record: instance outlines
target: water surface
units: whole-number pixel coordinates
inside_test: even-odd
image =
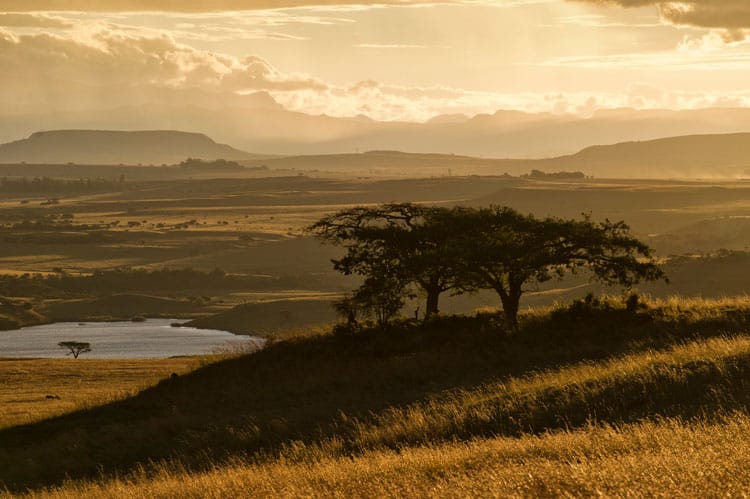
[[[256,337],[236,335],[225,331],[199,329],[187,327],[172,327],[173,319],[150,319],[144,322],[120,322],[58,323],[28,327],[12,331],[0,331],[0,357],[23,357],[64,358],[69,351],[56,346],[59,342],[66,341],[89,342],[93,351],[82,354],[80,358],[162,358],[184,355],[197,355],[227,351],[248,350],[262,346],[264,340]]]

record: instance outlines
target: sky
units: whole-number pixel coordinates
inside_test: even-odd
[[[379,121],[424,121],[438,115],[491,113],[501,109],[587,116],[601,108],[682,109],[750,106],[750,3],[746,0],[655,1],[651,0],[475,0],[436,2],[381,0],[377,3],[335,0],[0,0],[0,116],[32,117],[51,112],[89,114],[158,100],[188,106],[232,106],[237,97],[263,91],[288,110],[342,117],[363,115]]]

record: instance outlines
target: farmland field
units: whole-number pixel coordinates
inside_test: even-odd
[[[1,195],[0,216],[3,232],[0,248],[0,274],[19,277],[28,273],[37,276],[85,276],[106,269],[192,269],[205,272],[217,270],[247,280],[241,285],[188,285],[169,290],[157,285],[103,290],[111,294],[127,292],[173,300],[159,304],[162,313],[190,317],[226,311],[239,304],[282,300],[293,314],[307,303],[327,302],[356,285],[356,280],[334,272],[329,262],[339,251],[314,239],[304,229],[325,214],[356,205],[406,201],[442,205],[505,205],[540,216],[580,217],[584,212],[595,219],[625,220],[636,234],[655,248],[661,258],[683,255],[673,261],[672,286],[645,286],[642,290],[657,297],[678,294],[713,296],[742,293],[750,273],[750,264],[736,255],[723,283],[694,270],[703,267],[721,268],[723,260],[712,257],[717,250],[744,252],[750,245],[750,185],[742,181],[709,182],[687,181],[580,179],[540,179],[499,176],[438,177],[417,179],[296,176],[278,177],[150,180],[116,183],[117,191],[94,194]],[[87,308],[89,294],[65,292],[42,296],[28,286],[17,286],[5,292],[8,297],[35,301],[34,309],[50,319],[127,318],[153,310],[134,297],[114,306]],[[547,283],[525,296],[524,306],[544,305],[601,290],[583,277]],[[498,305],[494,295],[484,294],[444,299],[444,312],[467,312],[475,308]],[[283,318],[263,328],[280,329],[300,326],[299,320],[285,324]],[[316,315],[315,324],[331,322],[333,314]],[[77,308],[81,310],[76,318],[59,313]]]

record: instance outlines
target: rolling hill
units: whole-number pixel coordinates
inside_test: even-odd
[[[438,153],[415,153],[392,150],[376,150],[359,153],[321,154],[278,156],[251,154],[214,141],[203,134],[174,131],[137,131],[129,132],[82,130],[36,132],[26,139],[0,145],[0,164],[27,163],[106,165],[174,164],[191,157],[211,160],[224,159],[239,161],[250,167],[266,167],[277,170],[318,171],[364,175],[411,176],[438,175],[522,175],[537,169],[544,172],[577,171],[599,178],[741,178],[750,176],[750,133],[691,135],[590,146],[570,155],[538,159],[502,159]]]
[[[203,134],[168,130],[148,131],[65,130],[37,132],[25,139],[0,145],[0,163],[16,163],[20,162],[62,164],[66,163],[89,164],[171,164],[180,162],[190,157],[208,160],[222,159],[233,160],[248,159],[257,157],[251,154],[214,141]]]
[[[597,176],[640,177],[653,177],[656,172],[661,176],[680,177],[740,177],[750,175],[750,133],[694,135],[664,138],[656,140],[618,143],[613,145],[602,145],[588,147],[575,154],[542,162],[547,168],[552,167],[559,169],[572,168],[582,169]]]
[[[427,174],[431,175],[502,174],[521,175],[537,169],[544,172],[581,171],[591,176],[609,178],[737,178],[750,176],[750,133],[678,136],[647,141],[636,141],[586,147],[575,154],[546,159],[498,159],[442,154],[422,154],[393,151],[372,151],[356,154],[313,155],[284,157],[242,162],[249,166],[265,165],[277,169],[316,170],[365,174]]]

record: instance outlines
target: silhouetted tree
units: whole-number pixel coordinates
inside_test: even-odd
[[[379,327],[385,330],[392,319],[399,313],[407,298],[411,297],[404,283],[396,278],[385,276],[369,276],[355,292],[353,298],[360,308],[368,315],[374,317]]]
[[[566,220],[554,218],[538,219],[530,215],[523,215],[508,207],[491,207],[472,210],[462,210],[454,214],[456,227],[462,227],[456,234],[461,240],[455,244],[462,249],[462,264],[466,272],[472,276],[473,287],[494,289],[500,297],[508,326],[516,328],[520,299],[528,283],[540,283],[582,268],[590,268],[593,276],[601,282],[629,287],[641,280],[667,279],[652,257],[652,250],[645,244],[630,235],[628,226],[623,222],[611,222],[593,223],[588,216],[580,220]]]
[[[58,346],[62,348],[68,349],[70,351],[65,355],[73,355],[76,360],[80,354],[85,353],[91,352],[90,343],[84,342],[66,341],[58,342]]]
[[[357,274],[371,280],[366,295],[370,296],[377,290],[376,283],[382,284],[384,293],[393,294],[398,286],[402,286],[401,297],[409,293],[404,289],[414,283],[426,297],[426,318],[438,312],[439,297],[442,292],[460,288],[463,284],[455,268],[458,260],[450,252],[454,247],[450,242],[454,237],[448,217],[449,209],[423,206],[411,203],[383,204],[377,207],[357,207],[341,211],[323,218],[308,229],[323,239],[342,246],[347,250],[342,258],[333,260],[334,268],[347,275]]]
[[[376,314],[381,325],[397,312],[407,296],[409,285],[416,285],[427,297],[426,318],[437,313],[439,294],[449,290],[459,292],[491,288],[498,293],[509,327],[516,329],[520,300],[528,284],[543,282],[586,267],[601,282],[629,287],[641,280],[660,280],[665,277],[651,256],[651,248],[630,235],[628,226],[622,222],[593,223],[587,216],[580,220],[567,220],[554,218],[538,219],[506,207],[471,208],[461,207],[450,209],[402,203],[348,209],[323,218],[309,228],[320,237],[345,247],[346,253],[342,258],[333,260],[334,268],[347,275],[356,274],[365,277],[365,285],[351,297],[368,309],[380,308]]]

